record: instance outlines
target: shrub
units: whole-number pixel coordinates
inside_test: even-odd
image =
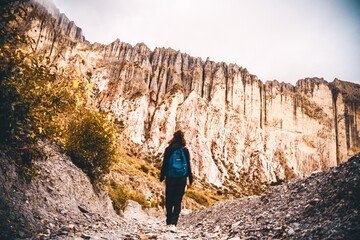
[[[6,148],[11,151],[17,164],[25,175],[25,177],[29,180],[36,175],[37,170],[33,168],[33,160],[40,158],[40,154],[28,154],[37,148],[37,140],[53,138],[59,140],[63,133],[63,124],[67,122],[63,117],[71,110],[76,109],[79,100],[85,97],[83,88],[78,87],[74,88],[72,82],[67,79],[62,78],[57,72],[56,66],[50,63],[50,59],[32,54],[21,48],[14,45],[4,45],[0,47],[0,72],[7,70],[8,72],[0,76],[0,146]]]
[[[125,187],[124,185],[111,181],[110,187],[108,193],[109,191],[109,197],[111,198],[113,206],[115,210],[118,214],[126,208],[127,202],[128,200],[132,200],[137,202],[144,207],[149,207],[151,201],[147,201],[142,193],[138,191],[131,190]],[[154,204],[156,204],[155,201]]]
[[[24,35],[24,24],[30,16],[32,9],[28,4],[30,0],[18,0],[16,1],[1,1],[0,6],[1,9],[0,22],[0,147],[7,150],[13,157],[16,164],[24,174],[27,180],[29,180],[38,174],[38,170],[33,167],[33,161],[42,157],[43,153],[38,147],[37,142],[40,139],[52,138],[61,135],[61,130],[58,125],[54,120],[59,114],[63,114],[73,108],[77,102],[76,100],[82,97],[76,94],[80,88],[74,89],[71,82],[59,76],[57,66],[51,63],[49,58],[36,55],[29,47],[34,40]]]
[[[128,196],[125,187],[119,184],[117,184],[113,182],[110,187],[108,192],[109,194],[109,196],[112,201],[113,206],[115,210],[118,214],[125,209],[128,198]]]
[[[32,39],[24,35],[24,25],[34,9],[28,7],[29,0],[18,0],[16,1],[2,1],[0,5],[2,10],[0,29],[0,145],[10,145],[13,147],[22,148],[25,144],[34,143],[40,139],[60,136],[61,132],[58,125],[56,124],[57,116],[75,108],[77,103],[84,98],[85,87],[83,83],[74,84],[78,79],[71,80],[67,78],[62,77],[57,66],[51,62],[50,58],[35,54],[30,48]]]
[[[67,136],[65,142],[65,148],[75,165],[82,169],[89,177],[92,183],[100,181],[103,176],[108,173],[112,164],[116,162],[117,148],[116,140],[117,136],[113,121],[109,119],[107,114],[103,112],[96,112],[88,110],[85,110],[74,115],[73,119],[70,121],[67,132]]]

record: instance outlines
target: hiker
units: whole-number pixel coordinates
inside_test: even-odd
[[[175,231],[181,209],[181,202],[184,194],[188,176],[190,187],[193,182],[193,178],[191,170],[190,159],[190,155],[189,150],[185,147],[186,143],[183,132],[179,130],[174,133],[173,138],[169,142],[169,146],[165,149],[162,167],[161,169],[160,180],[161,182],[165,179],[166,186],[165,190],[166,214],[166,224]]]

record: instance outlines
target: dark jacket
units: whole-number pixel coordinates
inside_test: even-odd
[[[190,184],[192,184],[193,180],[192,171],[191,172],[190,155],[189,150],[180,143],[178,142],[174,142],[165,149],[164,157],[160,175],[160,181],[163,181],[168,174],[169,162],[170,157],[174,151],[175,150],[181,148],[183,148],[184,153],[187,161],[188,167],[188,175]]]

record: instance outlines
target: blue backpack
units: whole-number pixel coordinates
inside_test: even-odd
[[[182,148],[179,148],[174,151],[170,157],[169,162],[169,169],[168,173],[169,177],[172,177],[177,178],[187,176],[188,172],[188,168],[186,158],[184,152]]]

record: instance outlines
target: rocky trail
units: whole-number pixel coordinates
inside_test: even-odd
[[[40,164],[41,176],[30,184],[23,182],[17,175],[16,168],[9,162],[9,158],[2,153],[0,157],[0,223],[0,239],[7,239],[234,239],[360,239],[360,155],[354,156],[345,163],[326,172],[315,173],[307,178],[270,187],[267,191],[260,196],[252,196],[217,203],[207,208],[191,211],[183,209],[176,232],[172,232],[165,228],[165,217],[161,209],[153,209],[143,210],[138,203],[130,201],[121,217],[115,214],[108,197],[99,193],[95,193],[86,176],[69,161],[65,155],[57,154],[53,147],[45,147],[49,158]]]

